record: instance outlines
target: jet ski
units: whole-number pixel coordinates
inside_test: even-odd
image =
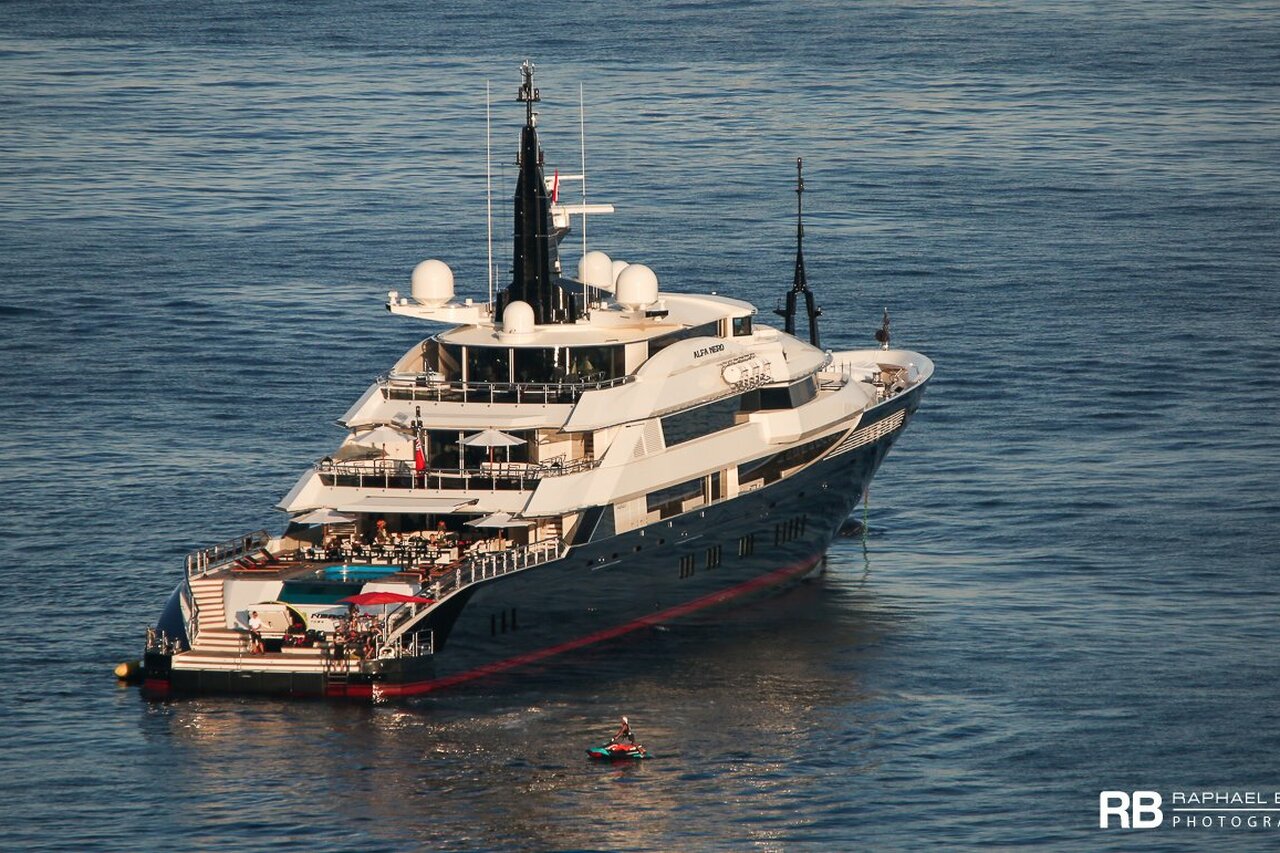
[[[650,758],[649,754],[642,746],[633,744],[608,743],[598,747],[593,747],[586,750],[589,757],[593,760],[611,761],[624,760],[637,760]]]

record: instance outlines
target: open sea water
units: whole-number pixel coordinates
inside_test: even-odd
[[[1280,498],[1280,168],[1280,9],[1275,2],[658,2],[650,4],[9,2],[0,5],[0,594],[5,615],[0,782],[0,846],[7,850],[818,849],[1025,846],[1089,849],[1275,848],[1280,829],[1173,827],[1172,791],[1280,791]],[[191,549],[283,520],[273,507],[305,467],[341,441],[334,419],[427,328],[386,314],[380,303],[427,256],[453,264],[462,296],[485,294],[485,85],[492,85],[498,260],[507,265],[521,59],[537,62],[544,144],[550,166],[577,172],[579,85],[585,107],[590,198],[619,208],[588,223],[592,246],[653,267],[667,290],[711,290],[756,301],[765,317],[792,281],[795,157],[806,158],[806,257],[827,347],[867,346],[886,306],[897,343],[933,357],[938,374],[919,414],[871,488],[868,537],[836,542],[826,576],[765,602],[635,637],[524,675],[418,701],[375,707],[225,697],[149,704],[110,676],[113,664],[135,656]],[[1099,830],[1099,791],[1161,791],[1166,820],[1154,830]],[[583,758],[625,712],[656,760],[604,768]]]

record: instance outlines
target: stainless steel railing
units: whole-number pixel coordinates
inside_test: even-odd
[[[525,490],[534,488],[541,479],[576,473],[598,467],[599,461],[590,457],[571,461],[536,464],[496,462],[481,468],[430,468],[422,472],[415,471],[412,460],[371,460],[338,462],[321,460],[313,465],[325,486],[370,487],[394,489],[468,490],[481,489]]]
[[[436,600],[436,604],[422,607],[407,605],[388,615],[388,631],[386,643],[391,643],[411,631],[415,625],[443,600],[472,585],[553,561],[562,557],[568,547],[559,539],[495,552],[469,556],[452,569],[425,586],[422,591]]]
[[[502,382],[443,380],[436,373],[384,373],[376,379],[386,399],[433,401],[508,403],[575,403],[584,392],[613,387],[635,381],[632,375],[605,378],[604,373],[550,382]]]

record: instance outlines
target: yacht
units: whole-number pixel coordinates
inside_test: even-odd
[[[188,554],[183,576],[147,637],[142,669],[146,694],[254,693],[384,700],[421,694],[514,671],[576,649],[755,596],[821,571],[825,553],[916,410],[934,368],[927,356],[890,347],[887,311],[874,348],[832,352],[818,346],[818,313],[804,275],[801,207],[797,204],[797,263],[780,330],[764,324],[752,304],[732,297],[666,290],[654,268],[583,248],[574,279],[563,273],[562,253],[571,215],[611,211],[611,206],[561,203],[557,175],[548,180],[539,141],[533,66],[525,62],[518,99],[525,105],[514,206],[514,242],[510,282],[484,300],[456,297],[452,270],[440,260],[424,260],[412,272],[409,294],[387,293],[389,313],[436,327],[368,388],[340,419],[348,435],[330,454],[312,464],[278,505],[291,518],[278,536],[260,530]],[[797,300],[807,307],[809,341],[794,335]]]

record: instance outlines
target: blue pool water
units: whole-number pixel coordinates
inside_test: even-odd
[[[792,0],[570,4],[350,2],[165,3],[8,0],[0,9],[0,551],[7,628],[0,850],[826,849],[1273,849],[1278,830],[1099,831],[1100,790],[1280,790],[1280,429],[1280,6],[1275,2]],[[333,421],[427,330],[381,307],[428,256],[452,264],[460,297],[483,297],[485,286],[485,81],[494,93],[495,234],[509,234],[520,59],[536,61],[548,166],[578,171],[578,83],[584,84],[591,200],[618,205],[589,224],[594,248],[653,267],[666,290],[711,290],[756,301],[764,319],[792,281],[795,157],[806,158],[805,256],[829,348],[868,346],[887,305],[895,341],[932,357],[937,379],[871,490],[868,540],[838,540],[824,579],[708,622],[672,625],[513,679],[391,707],[214,698],[150,705],[109,677],[112,665],[136,654],[192,549],[282,522],[272,505],[344,435]],[[582,751],[609,736],[623,712],[656,759],[634,767],[594,767]],[[505,272],[510,236],[495,247]]]
[[[342,581],[368,581],[388,576],[398,571],[400,567],[392,566],[357,565],[327,566],[318,570],[310,576],[323,579]]]

